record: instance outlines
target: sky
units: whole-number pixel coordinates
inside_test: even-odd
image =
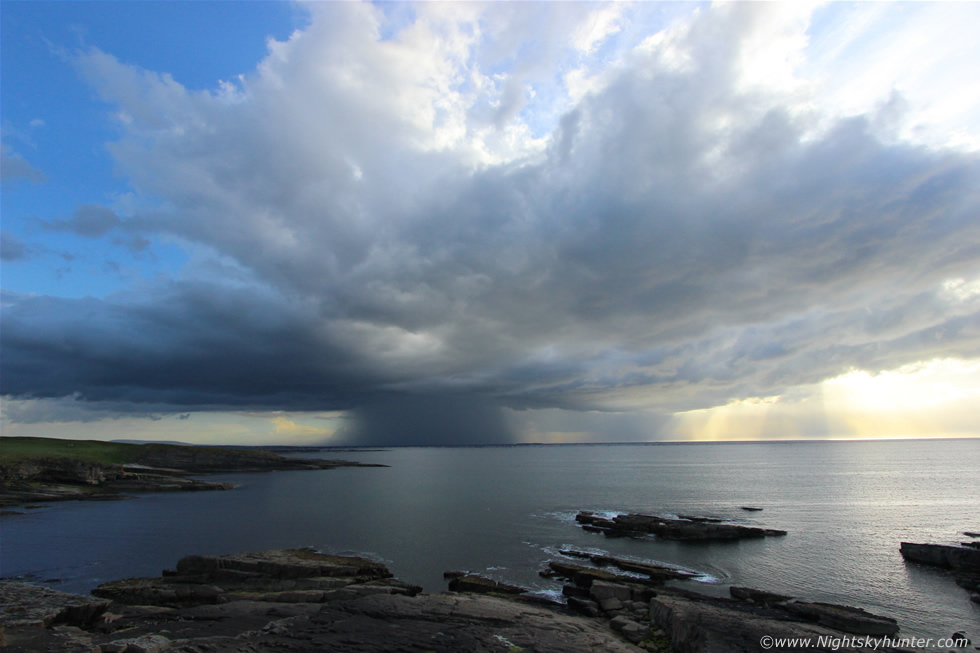
[[[242,444],[413,445],[980,436],[980,152],[979,3],[365,2],[3,2],[0,6],[2,179],[0,249],[0,430],[7,435]]]

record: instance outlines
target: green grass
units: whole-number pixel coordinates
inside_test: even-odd
[[[267,451],[217,447],[203,447],[153,443],[145,444],[133,444],[86,440],[69,440],[50,438],[24,437],[0,437],[0,465],[47,458],[65,458],[95,463],[108,464],[140,463],[152,465],[165,464],[165,460],[179,460],[186,464],[190,460],[197,460],[213,464],[233,465],[279,458],[276,454]]]
[[[0,442],[0,464],[9,464],[31,459],[46,458],[68,458],[105,464],[119,464],[130,462],[135,456],[135,450],[139,445],[87,440],[66,440],[50,438],[20,437],[1,437]]]

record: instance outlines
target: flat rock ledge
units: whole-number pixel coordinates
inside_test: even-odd
[[[62,596],[59,605],[96,603],[102,611],[96,619],[60,625],[50,615],[22,619],[18,605],[34,598],[13,592],[4,607],[5,650],[14,653],[32,651],[64,651],[72,653],[229,653],[252,652],[474,651],[509,653],[519,651],[578,652],[607,651],[618,653],[639,651],[602,620],[588,619],[557,606],[539,605],[496,595],[422,594],[419,587],[396,580],[384,565],[360,558],[324,555],[308,550],[282,550],[224,556],[189,556],[159,578],[130,579],[102,585],[94,591],[100,600],[43,590]],[[57,612],[54,606],[44,614]]]
[[[9,626],[30,626],[44,628],[56,625],[86,626],[91,624],[99,618],[110,605],[110,601],[57,591],[49,588],[19,582],[10,581],[0,583],[0,625]]]
[[[899,627],[894,620],[871,614],[859,609],[842,606],[794,601],[778,604],[761,605],[753,601],[703,597],[690,594],[684,596],[659,594],[650,601],[651,620],[665,631],[677,653],[724,653],[758,651],[770,648],[781,651],[882,651],[895,652],[904,650],[881,644],[880,636],[896,636]],[[766,647],[764,643],[767,637],[776,640],[796,640],[797,645]],[[840,646],[845,637],[850,643],[859,642],[866,645]]]
[[[899,630],[895,621],[852,608],[799,601],[760,590],[733,587],[732,594],[741,599],[715,599],[654,583],[596,568],[590,573],[564,567],[574,580],[566,587],[567,605],[518,594],[524,589],[463,572],[447,573],[458,591],[441,594],[422,594],[419,587],[396,580],[383,564],[361,558],[325,555],[305,548],[221,556],[189,556],[158,578],[129,579],[105,584],[93,591],[97,598],[78,596],[14,582],[0,583],[0,645],[10,652],[59,651],[70,653],[275,653],[397,651],[516,653],[521,651],[549,653],[608,652],[704,653],[758,650],[761,636],[840,636],[845,633],[893,633]]]
[[[653,535],[660,539],[682,541],[722,541],[787,535],[786,531],[728,523],[718,518],[684,515],[674,518],[640,514],[623,514],[611,518],[589,511],[580,511],[575,519],[585,530],[602,533],[610,537],[640,537]]]
[[[971,593],[970,600],[976,603],[980,603],[980,549],[976,548],[974,542],[964,543],[960,546],[903,542],[900,545],[900,552],[904,559],[908,561],[939,567],[951,570],[956,583]]]

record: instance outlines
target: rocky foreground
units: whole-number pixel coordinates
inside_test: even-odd
[[[758,651],[762,637],[811,637],[810,651],[837,650],[841,637],[894,635],[899,629],[895,621],[854,608],[807,602],[747,588],[732,588],[730,599],[710,598],[686,590],[665,588],[671,569],[649,564],[624,576],[610,570],[640,563],[610,558],[601,561],[607,568],[592,567],[586,553],[577,556],[584,565],[551,566],[552,574],[566,578],[567,605],[523,593],[523,589],[469,574],[449,573],[451,593],[426,594],[418,587],[396,580],[385,566],[366,559],[324,555],[308,550],[283,550],[225,556],[189,556],[158,578],[124,580],[102,585],[88,598],[15,582],[0,583],[0,625],[8,652],[61,651],[72,653],[201,653],[350,651],[583,652],[676,651],[680,653]],[[871,646],[852,650],[897,650]]]
[[[187,478],[191,476],[221,473],[331,469],[344,466],[377,467],[386,466],[336,460],[286,458],[270,451],[245,449],[154,444],[143,445],[96,442],[78,442],[41,438],[4,438],[0,444],[0,507],[63,500],[119,498],[125,494],[164,491],[232,490],[233,484]]]

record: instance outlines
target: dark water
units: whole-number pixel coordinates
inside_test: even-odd
[[[364,553],[386,562],[398,577],[436,592],[445,589],[443,570],[468,570],[549,592],[560,586],[536,575],[558,548],[568,546],[678,565],[706,574],[696,590],[725,593],[729,584],[757,587],[812,600],[851,604],[898,618],[904,633],[943,638],[960,629],[980,641],[980,607],[943,571],[904,563],[899,553],[899,541],[954,543],[968,539],[961,531],[980,531],[980,440],[962,440],[713,444],[536,446],[477,448],[410,448],[342,454],[345,458],[388,464],[392,467],[212,476],[242,484],[236,491],[146,495],[136,500],[61,504],[2,518],[0,575],[25,577],[69,591],[87,591],[102,582],[128,576],[154,576],[187,554],[214,554],[309,545],[328,551]],[[790,531],[787,537],[729,543],[691,544],[607,538],[579,530],[572,518],[578,509],[714,515]],[[763,506],[763,512],[742,512],[741,505]]]

